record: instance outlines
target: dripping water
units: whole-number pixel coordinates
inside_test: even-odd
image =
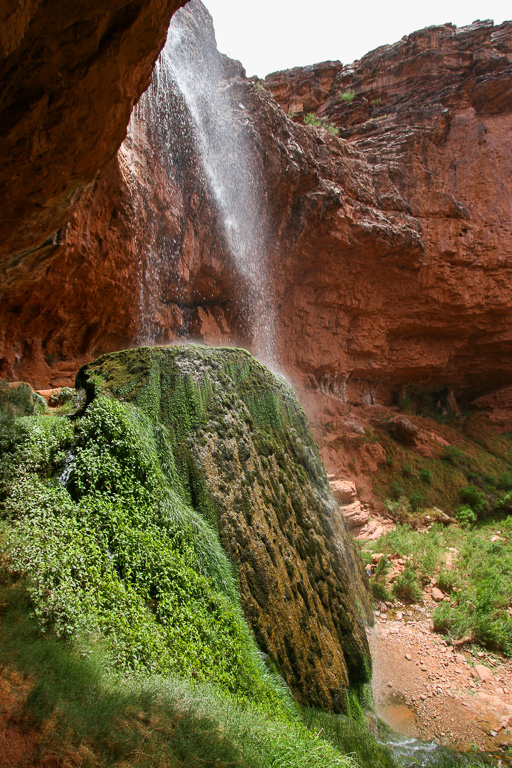
[[[75,456],[72,451],[68,451],[65,457],[63,469],[58,479],[59,484],[66,488],[68,484],[72,474],[74,467],[75,460]]]
[[[251,336],[253,351],[265,362],[273,364],[275,349],[274,331],[275,327],[274,306],[267,256],[269,238],[263,181],[260,173],[254,130],[249,112],[235,95],[226,76],[224,60],[217,50],[214,33],[209,14],[199,0],[191,0],[186,7],[178,11],[172,19],[166,44],[158,60],[151,86],[139,103],[132,117],[129,134],[134,148],[143,143],[151,131],[158,133],[158,145],[162,150],[157,161],[165,166],[170,181],[175,183],[180,164],[179,155],[185,150],[197,154],[207,197],[213,202],[227,257],[237,277],[238,289],[235,297]],[[151,341],[152,312],[159,276],[179,261],[181,244],[157,243],[155,238],[145,233],[138,245],[143,256],[140,269],[141,341]],[[185,274],[181,287],[185,298],[187,288]]]

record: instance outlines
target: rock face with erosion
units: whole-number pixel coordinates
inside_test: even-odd
[[[336,711],[345,710],[348,686],[357,691],[370,677],[370,660],[363,620],[371,615],[366,577],[359,557],[334,500],[305,415],[289,386],[275,377],[245,351],[178,346],[145,348],[107,355],[80,370],[76,385],[86,390],[88,403],[100,393],[120,397],[141,407],[153,419],[158,418],[170,438],[177,463],[186,469],[185,485],[197,510],[215,509],[222,544],[238,567],[240,592],[245,614],[261,649],[269,654],[300,702]]]
[[[367,188],[376,194],[380,214],[376,217],[360,204],[354,213],[357,223],[365,229],[368,238],[379,230],[376,245],[355,243],[355,228],[345,237],[341,230],[343,203],[330,217],[323,206],[323,221],[311,252],[306,284],[301,280],[299,313],[315,303],[315,318],[308,328],[324,365],[322,385],[336,395],[357,398],[357,386],[366,400],[385,400],[407,383],[436,387],[450,383],[469,392],[493,388],[510,377],[510,251],[512,223],[510,176],[512,105],[512,23],[481,22],[460,30],[450,25],[415,32],[394,45],[381,47],[350,66],[323,65],[270,75],[265,82],[292,119],[300,121],[303,112],[314,112],[318,118],[337,127],[340,136],[361,152],[371,170]],[[411,238],[392,239],[392,225],[405,215],[409,216]],[[327,80],[331,83],[327,98],[317,86],[317,80]]]
[[[170,18],[183,1],[136,0],[77,3],[49,0],[30,0],[22,3],[6,2],[0,12],[0,80],[2,84],[0,99],[0,208],[1,234],[0,258],[5,270],[15,265],[23,253],[38,247],[68,221],[85,190],[94,180],[98,172],[115,153],[122,142],[133,105],[148,86],[155,61],[164,42]]]
[[[478,23],[459,30],[450,25],[423,30],[371,53],[350,67],[333,62],[268,76],[267,85],[289,116],[259,83],[245,78],[242,68],[225,58],[225,85],[236,105],[229,119],[242,127],[251,146],[268,214],[270,291],[275,305],[276,359],[302,383],[344,402],[373,404],[401,400],[407,387],[453,392],[459,401],[511,384],[511,229],[512,24]],[[187,337],[210,343],[237,341],[249,344],[239,280],[228,253],[217,210],[198,158],[190,116],[172,85],[167,98],[176,105],[176,139],[169,166],[163,161],[161,129],[144,115],[135,115],[129,138],[83,200],[74,218],[42,258],[31,255],[4,272],[1,289],[2,373],[12,378],[27,378],[40,387],[68,382],[74,365],[142,339],[161,342]],[[187,11],[192,36],[213,34],[205,10]],[[339,136],[299,122],[307,110],[338,128]]]

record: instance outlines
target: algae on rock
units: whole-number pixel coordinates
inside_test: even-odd
[[[246,351],[228,348],[216,349],[191,346],[138,348],[106,355],[79,370],[75,386],[86,390],[88,404],[104,394],[141,408],[151,424],[162,470],[169,484],[218,532],[223,546],[238,571],[240,595],[245,615],[261,649],[269,655],[300,703],[335,711],[347,710],[348,687],[356,690],[370,680],[371,665],[364,624],[371,616],[365,572],[330,493],[326,475],[304,413],[287,382],[271,374]]]

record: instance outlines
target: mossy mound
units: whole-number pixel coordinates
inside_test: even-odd
[[[177,346],[134,349],[103,356],[80,370],[75,385],[86,390],[87,402],[83,423],[107,396],[136,407],[137,419],[143,420],[147,444],[153,446],[161,474],[149,491],[149,497],[160,483],[171,489],[177,501],[196,513],[210,532],[217,531],[222,545],[238,571],[239,589],[245,615],[261,648],[269,655],[300,702],[336,711],[347,710],[347,687],[360,688],[370,679],[370,657],[363,624],[370,615],[365,573],[330,493],[325,472],[304,413],[287,382],[271,374],[244,350]],[[106,448],[97,455],[86,455],[70,474],[69,487],[72,493],[83,493],[77,478],[87,477],[87,485],[104,495],[122,486],[125,469],[95,474],[94,465]],[[116,435],[110,435],[105,444],[115,444]],[[148,477],[146,469],[139,468],[139,477]],[[138,550],[124,542],[123,551]],[[87,445],[93,435],[92,431],[83,438]],[[115,485],[110,481],[117,471]]]
[[[181,493],[169,483],[159,461],[153,425],[138,408],[99,396],[75,424],[66,419],[44,416],[17,419],[14,447],[1,460],[1,485],[6,526],[8,571],[28,580],[28,588],[40,627],[64,639],[81,639],[85,647],[101,637],[109,664],[122,674],[164,674],[214,682],[240,700],[250,700],[272,712],[288,706],[282,686],[266,671],[242,614],[233,572],[214,531],[182,498]]]

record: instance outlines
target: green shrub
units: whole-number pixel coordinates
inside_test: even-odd
[[[412,510],[416,511],[422,507],[424,500],[424,495],[419,492],[413,492],[409,497],[409,502]]]
[[[457,508],[455,512],[455,516],[458,521],[463,527],[470,528],[475,524],[477,520],[477,516],[473,510],[469,505],[462,505]]]
[[[406,395],[400,400],[399,405],[399,410],[402,412],[412,412],[412,401],[410,397]]]
[[[342,92],[342,91],[338,92],[338,95],[341,102],[350,103],[354,100],[355,96],[355,92],[352,88],[347,90]]]
[[[339,131],[335,124],[326,122],[325,118],[319,118],[313,113],[307,113],[303,121],[308,125],[316,127],[320,127],[324,128],[327,132],[333,135],[338,135]]]
[[[443,460],[451,463],[458,466],[465,466],[466,462],[466,457],[463,451],[455,446],[446,446],[443,450],[441,456]]]
[[[393,592],[396,597],[406,603],[412,603],[421,602],[423,595],[423,591],[418,577],[411,567],[407,566],[402,574],[398,576],[393,586]]]
[[[405,476],[411,476],[413,471],[411,466],[409,465],[405,465],[402,470],[402,474]]]
[[[501,474],[498,478],[497,483],[497,487],[501,490],[508,491],[512,491],[512,472],[507,472]]]
[[[437,585],[443,592],[447,593],[451,593],[458,582],[457,574],[452,570],[447,570],[442,568],[437,578]]]
[[[58,392],[53,392],[49,399],[49,404],[53,407],[61,406],[67,403],[73,403],[76,394],[75,390],[69,387],[64,387],[57,391]]]
[[[512,491],[508,491],[502,498],[498,500],[495,507],[496,511],[502,514],[510,515],[512,512]]]
[[[392,595],[386,586],[381,582],[371,578],[370,583],[370,587],[373,597],[377,600],[386,602],[392,600]]]
[[[399,481],[394,481],[392,485],[392,495],[394,499],[398,499],[404,495],[404,491],[402,486],[397,482]]]
[[[387,556],[380,557],[380,559],[370,579],[370,587],[374,598],[378,600],[387,601],[393,598],[392,597],[385,583],[388,574],[391,568],[391,564]]]
[[[423,468],[422,468],[419,473],[419,478],[425,483],[430,485],[432,481],[432,473],[429,469]]]
[[[465,505],[469,505],[471,507],[478,517],[483,515],[488,509],[488,503],[486,497],[475,485],[470,485],[460,489],[459,494],[461,500]]]
[[[413,517],[409,500],[401,494],[397,500],[386,499],[384,503],[384,507],[398,523],[409,523]]]
[[[386,577],[389,572],[391,568],[391,564],[387,556],[384,556],[380,558],[378,563],[374,571],[374,578],[378,579]]]
[[[304,119],[304,122],[309,125],[311,125],[315,127],[319,127],[322,126],[322,122],[319,118],[318,119],[314,113],[307,113]]]

